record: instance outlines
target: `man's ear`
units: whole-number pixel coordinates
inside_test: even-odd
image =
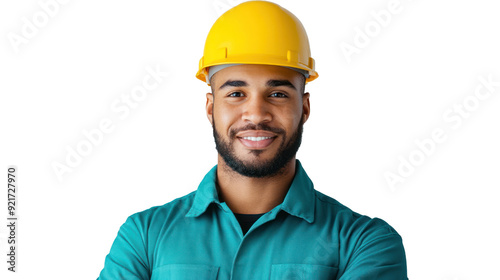
[[[211,93],[207,93],[206,96],[207,97],[206,108],[207,117],[210,122],[212,125],[213,127],[213,94]]]
[[[303,123],[305,123],[309,117],[310,115],[310,102],[309,100],[310,94],[307,92],[303,94],[302,100],[303,118]]]

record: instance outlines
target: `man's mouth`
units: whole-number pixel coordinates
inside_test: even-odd
[[[253,141],[260,141],[273,138],[274,137],[242,137],[242,139]]]
[[[240,133],[239,132],[236,136],[241,143],[246,147],[250,149],[262,149],[266,148],[271,145],[274,140],[277,136],[273,133],[266,131],[245,131]]]

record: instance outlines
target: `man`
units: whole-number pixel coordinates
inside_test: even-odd
[[[359,215],[328,196],[314,190],[312,182],[295,156],[301,142],[302,128],[310,114],[309,93],[304,92],[305,83],[314,80],[318,75],[314,69],[314,61],[310,56],[309,42],[303,26],[295,16],[278,5],[263,1],[249,1],[236,6],[221,16],[213,26],[207,38],[197,77],[210,85],[213,91],[207,94],[206,113],[212,127],[218,155],[218,164],[208,172],[196,191],[162,206],[158,206],[130,216],[120,229],[109,253],[99,279],[239,279],[387,279],[392,280],[407,279],[405,254],[401,238],[394,229],[382,220]]]

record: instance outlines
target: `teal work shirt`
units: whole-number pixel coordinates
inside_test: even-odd
[[[161,206],[157,206],[130,216],[121,227],[109,253],[106,257],[104,267],[98,279],[102,280],[189,279],[205,280],[216,279],[226,280],[265,279],[339,279],[343,280],[375,279],[394,280],[407,279],[406,260],[401,237],[390,225],[378,218],[371,218],[355,213],[332,198],[314,190],[313,184],[297,159],[294,179],[282,203],[260,217],[244,236],[236,218],[225,202],[219,202],[216,184],[216,166],[207,173],[196,191]]]

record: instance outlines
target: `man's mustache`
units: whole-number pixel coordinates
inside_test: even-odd
[[[285,134],[285,130],[280,128],[272,127],[264,123],[262,123],[257,125],[253,124],[249,124],[244,126],[240,128],[231,129],[230,134],[230,138],[235,138],[237,133],[242,132],[240,131],[257,130],[268,131],[272,132],[276,134]]]

